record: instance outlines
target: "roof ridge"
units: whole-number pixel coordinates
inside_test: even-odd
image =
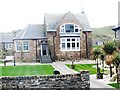
[[[29,26],[28,24],[24,30],[23,35],[22,34],[21,39],[23,38],[25,34],[27,29]]]

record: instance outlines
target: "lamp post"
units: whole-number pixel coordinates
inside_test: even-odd
[[[15,51],[13,51],[14,61],[14,66],[16,66],[15,57]]]

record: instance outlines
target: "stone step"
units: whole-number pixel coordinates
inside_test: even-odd
[[[40,57],[42,58],[41,59],[40,62],[43,63],[52,63],[52,61],[50,55],[44,55]]]

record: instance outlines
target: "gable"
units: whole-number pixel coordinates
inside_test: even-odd
[[[73,13],[69,12],[65,14],[45,14],[44,20],[45,24],[47,27],[47,31],[56,31],[56,28],[60,23],[68,21],[72,22],[73,21],[77,23],[80,23],[80,25],[83,29],[83,31],[91,31],[89,23],[87,17],[85,13],[75,14],[71,14]]]

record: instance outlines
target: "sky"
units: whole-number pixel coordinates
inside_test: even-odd
[[[117,25],[118,21],[118,1],[120,0],[0,0],[0,32],[8,32],[19,29],[24,29],[27,24],[43,24],[44,18],[44,14],[47,13],[66,13],[69,11],[73,13],[81,13],[83,9],[84,11],[87,15],[91,28],[102,27],[104,26]]]

